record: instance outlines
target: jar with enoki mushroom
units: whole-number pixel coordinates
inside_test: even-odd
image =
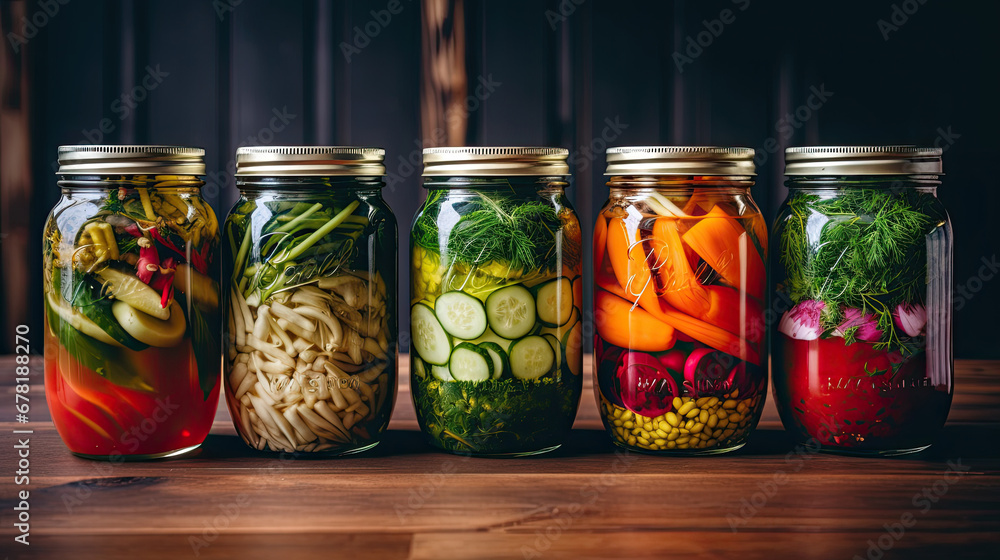
[[[389,421],[395,398],[397,358],[396,286],[397,228],[395,218],[381,196],[384,150],[375,148],[329,147],[248,147],[237,150],[237,184],[242,195],[227,219],[224,244],[227,320],[226,400],[240,436],[250,446],[261,451],[344,454],[365,451],[377,445]]]

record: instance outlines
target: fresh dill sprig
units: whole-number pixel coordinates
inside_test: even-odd
[[[813,192],[793,190],[789,198],[787,216],[778,225],[779,260],[785,272],[780,288],[794,301],[813,299],[827,303],[821,323],[824,330],[833,328],[842,321],[844,308],[856,308],[874,316],[884,336],[876,347],[902,347],[892,316],[893,309],[900,303],[922,303],[926,289],[927,273],[927,234],[944,222],[943,212],[934,195],[914,189],[850,188],[836,192],[835,196],[821,196]]]
[[[561,228],[562,223],[552,203],[541,199],[526,200],[504,193],[478,191],[472,198],[450,201],[443,191],[432,191],[429,195],[424,211],[413,226],[413,244],[435,252],[446,253],[451,261],[474,266],[495,262],[509,264],[513,270],[530,271],[555,268],[557,261],[556,233]],[[446,221],[439,218],[444,205],[459,215],[457,220]],[[442,232],[442,226],[451,226]]]

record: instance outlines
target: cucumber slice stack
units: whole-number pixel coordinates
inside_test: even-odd
[[[537,380],[548,375],[570,374],[580,375],[582,324],[580,310],[572,281],[565,277],[557,277],[529,288],[519,283],[494,290],[484,301],[461,290],[447,291],[432,302],[422,301],[413,305],[411,321],[414,350],[417,354],[418,376],[430,376],[443,381],[481,382],[511,378],[523,380]]]

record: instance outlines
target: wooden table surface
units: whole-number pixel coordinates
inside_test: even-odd
[[[73,457],[59,440],[42,400],[41,356],[33,359],[29,486],[15,486],[14,430],[26,427],[14,422],[13,359],[0,357],[0,429],[5,435],[0,451],[0,558],[421,558],[794,558],[997,558],[1000,529],[1000,362],[958,361],[955,402],[941,438],[929,451],[901,458],[867,459],[805,453],[796,456],[769,400],[762,423],[746,448],[731,455],[695,458],[669,458],[617,453],[602,431],[587,371],[581,409],[568,442],[554,454],[522,459],[475,459],[433,452],[420,437],[404,375],[392,424],[381,445],[371,452],[346,458],[285,460],[254,454],[238,438],[222,405],[210,436],[199,453],[184,458],[142,463],[95,462]],[[16,491],[30,490],[30,547],[14,543]]]

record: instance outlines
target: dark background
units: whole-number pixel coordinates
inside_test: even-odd
[[[1000,284],[982,262],[996,260],[999,195],[994,165],[1000,148],[996,83],[1000,3],[930,0],[843,2],[732,0],[637,2],[599,0],[444,2],[446,10],[463,9],[455,25],[463,25],[470,111],[463,143],[474,145],[551,145],[572,148],[576,165],[571,195],[589,236],[593,217],[606,196],[602,178],[604,146],[655,144],[749,145],[762,152],[754,196],[770,221],[783,197],[783,146],[817,144],[901,143],[944,146],[945,182],[938,193],[951,212],[955,233],[955,283],[967,291],[955,303],[955,351],[958,358],[1000,358],[996,313],[1000,306]],[[126,1],[44,0],[58,8],[15,53],[9,33],[24,32],[22,18],[44,10],[37,0],[0,3],[4,40],[0,183],[3,189],[3,290],[0,307],[6,334],[19,322],[41,330],[40,229],[58,195],[53,168],[57,145],[76,143],[149,143],[206,147],[210,178],[204,193],[222,218],[238,195],[231,176],[235,148],[248,143],[374,145],[387,149],[388,170],[397,180],[384,194],[401,222],[400,289],[407,290],[406,231],[423,196],[418,172],[400,161],[418,153],[429,126],[421,124],[421,24],[426,24],[419,0],[401,0],[402,10],[348,61],[341,50],[389,1],[333,1],[193,0]],[[145,78],[148,65],[167,73],[126,116],[119,99]],[[813,88],[833,93],[818,109],[804,109]],[[280,131],[269,128],[275,110],[295,115]],[[480,77],[498,84],[486,96],[475,97]],[[688,44],[710,26],[718,35],[702,34],[701,53]],[[808,117],[791,124],[784,116],[797,110]],[[11,351],[12,338],[4,335],[0,350]],[[675,51],[691,58],[678,68]],[[730,23],[714,22],[728,9]],[[628,126],[612,130],[605,119]],[[103,119],[110,132],[97,135]]]

